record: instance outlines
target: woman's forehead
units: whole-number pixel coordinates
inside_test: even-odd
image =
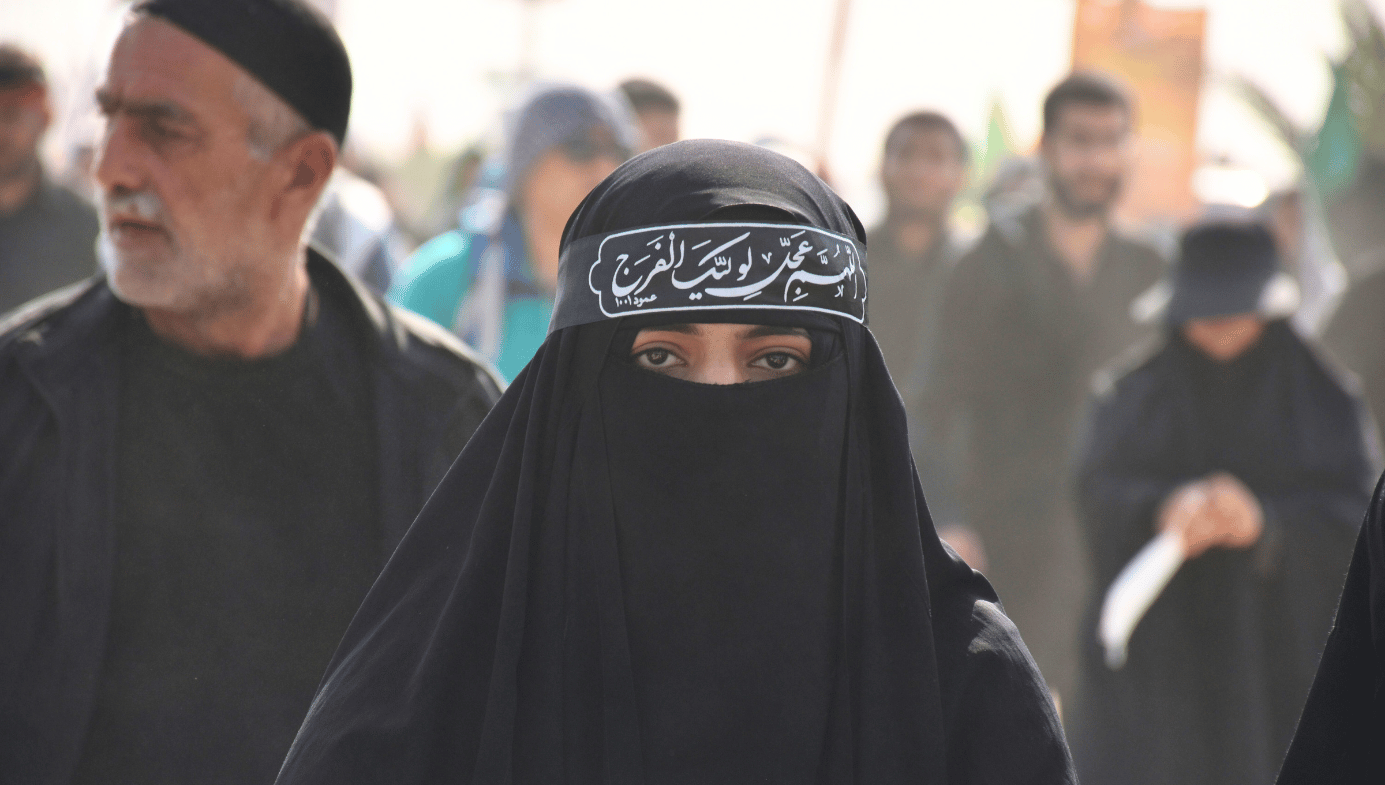
[[[807,327],[771,324],[707,323],[696,323],[676,322],[667,324],[645,326],[640,330],[640,334],[659,332],[670,332],[693,336],[702,336],[731,333],[742,339],[751,339],[763,337],[789,335],[808,336]]]

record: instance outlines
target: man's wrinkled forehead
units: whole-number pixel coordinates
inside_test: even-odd
[[[174,107],[179,111],[194,115],[234,110],[234,84],[244,73],[242,69],[219,52],[174,25],[154,17],[136,16],[122,31],[113,50],[104,83],[98,90],[98,98],[102,104],[153,103]]]

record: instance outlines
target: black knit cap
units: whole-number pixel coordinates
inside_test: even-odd
[[[315,128],[330,132],[341,145],[346,132],[352,88],[351,68],[345,47],[329,20],[303,0],[144,0],[135,6],[134,13],[161,18],[183,29],[234,61],[295,109]]]

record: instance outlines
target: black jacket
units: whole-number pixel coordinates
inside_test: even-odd
[[[44,297],[0,321],[0,783],[65,784],[80,756],[102,665],[112,598],[114,484],[122,322],[130,312],[100,276]],[[309,253],[309,272],[320,293],[344,304],[371,355],[380,486],[378,490],[384,546],[383,563],[458,452],[498,398],[502,383],[459,341],[431,323],[387,305],[318,254]]]

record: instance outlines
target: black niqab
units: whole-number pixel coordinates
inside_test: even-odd
[[[831,694],[837,624],[840,460],[845,436],[845,418],[820,416],[825,411],[845,411],[845,368],[840,358],[805,374],[744,386],[707,387],[654,374],[627,363],[609,362],[598,384],[607,421],[605,431],[632,664],[649,780],[657,782],[814,781],[821,756]]]
[[[946,550],[933,530],[909,455],[903,409],[870,333],[850,318],[805,312],[696,311],[601,321],[555,330],[483,424],[400,546],[350,627],[279,777],[284,784],[377,782],[766,783],[1070,782],[1071,766],[1046,688],[984,579]],[[806,170],[777,154],[736,143],[701,141],[666,146],[630,160],[588,196],[568,224],[563,246],[592,235],[666,223],[741,220],[802,224],[858,239],[864,234],[849,207]],[[807,327],[815,342],[807,372],[766,382],[720,387],[667,378],[636,367],[627,358],[634,327],[654,321],[784,323]]]

